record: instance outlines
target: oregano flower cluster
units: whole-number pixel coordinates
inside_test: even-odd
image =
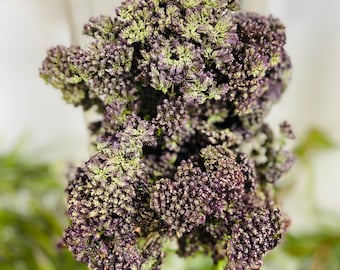
[[[284,49],[285,39],[284,27],[277,18],[239,12],[239,1],[231,0],[125,0],[117,9],[115,18],[104,16],[91,18],[84,28],[84,34],[93,38],[86,48],[58,46],[50,49],[39,73],[50,84],[61,91],[66,102],[87,110],[95,110],[100,117],[98,121],[90,123],[89,127],[96,149],[88,160],[70,174],[67,189],[68,215],[71,221],[64,234],[63,242],[73,253],[77,260],[87,263],[90,269],[120,270],[160,269],[165,254],[163,246],[170,241],[176,245],[178,255],[187,257],[201,251],[212,257],[215,262],[227,260],[226,269],[260,269],[264,255],[279,243],[289,222],[275,202],[274,183],[292,167],[294,159],[291,153],[283,149],[283,139],[294,137],[287,122],[281,124],[281,134],[278,138],[264,120],[270,109],[281,97],[289,79],[291,63]]]

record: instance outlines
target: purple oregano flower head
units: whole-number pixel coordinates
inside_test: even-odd
[[[264,120],[273,104],[279,100],[289,81],[291,63],[284,49],[285,39],[284,27],[277,18],[239,12],[239,1],[229,0],[125,0],[117,10],[114,18],[102,16],[91,18],[84,28],[84,34],[93,38],[86,48],[57,46],[50,49],[39,73],[50,84],[61,91],[66,102],[96,111],[101,117],[99,121],[91,123],[89,127],[96,149],[88,161],[71,172],[66,190],[70,225],[65,231],[63,241],[78,260],[87,263],[90,269],[122,270],[159,269],[164,258],[164,243],[170,240],[174,243],[180,256],[189,256],[199,251],[208,254],[215,261],[226,260],[226,269],[260,269],[264,255],[279,243],[290,221],[275,202],[274,184],[292,167],[294,156],[283,148],[282,137],[292,138],[293,134],[288,123],[281,124],[281,137],[277,138]]]

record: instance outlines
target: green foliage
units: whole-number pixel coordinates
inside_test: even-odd
[[[340,228],[338,224],[340,224],[340,216],[334,213],[329,213],[319,207],[315,195],[315,158],[319,155],[326,152],[338,149],[338,143],[331,138],[330,134],[319,128],[313,127],[308,130],[305,135],[301,137],[295,148],[295,153],[298,161],[295,167],[295,173],[291,174],[286,180],[284,185],[279,188],[280,197],[284,197],[295,188],[294,184],[299,177],[299,173],[304,172],[308,175],[308,195],[307,199],[313,215],[318,222],[314,224],[315,230],[306,232],[303,229],[298,232],[285,234],[283,243],[274,251],[265,258],[265,269],[272,270],[335,270],[339,269],[340,261]]]
[[[283,270],[335,270],[339,269],[340,261],[340,232],[339,228],[320,227],[319,229],[313,232],[307,233],[286,234],[284,241],[281,246],[277,249],[265,259],[265,269],[276,270],[274,269]]]
[[[71,269],[76,270],[87,269],[86,266],[75,261],[70,253],[65,249],[57,247],[58,241],[67,222],[64,212],[63,193],[63,184],[60,180],[60,177],[52,166],[45,164],[35,164],[20,158],[18,151],[14,151],[6,155],[0,156],[0,269],[5,270],[38,270]]]
[[[335,149],[336,145],[336,144],[328,134],[322,130],[317,128],[311,128],[306,134],[305,136],[297,146],[295,150],[296,155],[300,158],[302,159],[306,159],[314,154],[314,155],[318,152],[325,150]]]
[[[179,257],[174,253],[169,253],[171,254],[168,254],[166,259],[162,268],[162,270],[170,270],[174,269],[179,270],[224,270],[225,264],[226,266],[226,261],[221,260],[221,261],[216,264],[214,264],[211,258],[203,254],[199,253],[184,259]]]

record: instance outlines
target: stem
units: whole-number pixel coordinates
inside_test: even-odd
[[[251,0],[243,0],[242,3],[241,8],[242,6],[242,10],[247,11],[258,12],[262,14],[264,14],[268,13],[268,0],[255,0],[257,1]]]
[[[87,21],[93,14],[92,14],[94,9],[93,5],[93,1],[89,0],[63,0],[66,17],[69,26],[70,32],[71,44],[75,44],[79,45],[81,42],[81,33],[82,25],[86,23]]]
[[[66,16],[66,20],[67,20],[70,31],[70,36],[71,44],[76,44],[77,42],[75,33],[76,31],[75,23],[74,19],[72,15],[72,11],[70,1],[68,0],[64,0],[63,3],[64,3],[64,7]]]

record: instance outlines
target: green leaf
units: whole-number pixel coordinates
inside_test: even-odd
[[[57,248],[57,242],[61,238],[63,229],[68,220],[65,215],[63,190],[64,188],[61,184],[60,175],[52,164],[36,163],[26,160],[20,156],[20,148],[18,147],[6,155],[0,156],[0,203],[0,237],[0,269],[5,270],[43,270],[74,269],[74,270],[87,269],[86,265],[76,262],[68,250]]]
[[[328,134],[320,129],[316,128],[313,128],[308,131],[306,135],[302,140],[297,146],[295,150],[296,155],[301,158],[306,158],[313,152],[317,152],[332,149],[336,147],[337,147],[337,145]]]

